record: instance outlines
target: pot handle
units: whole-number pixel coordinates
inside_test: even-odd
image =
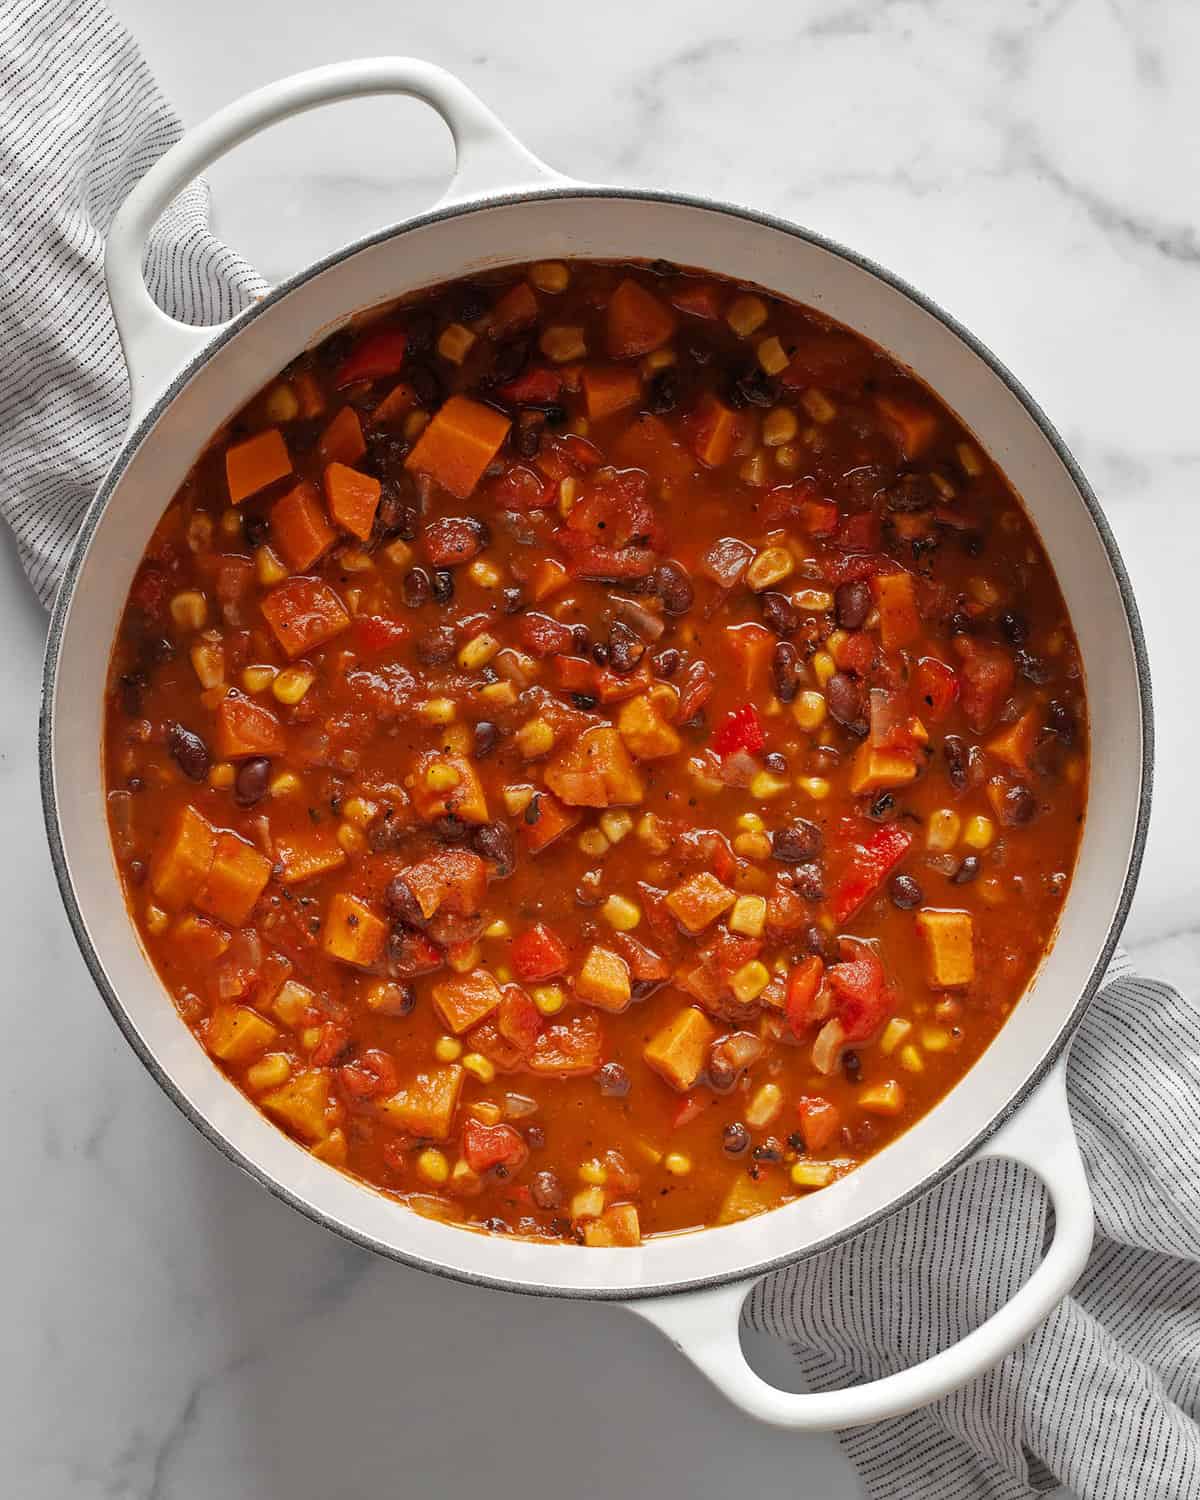
[[[909,1369],[837,1392],[785,1393],[762,1380],[748,1365],[741,1350],[738,1328],[743,1302],[754,1281],[748,1280],[712,1289],[627,1302],[628,1308],[656,1325],[729,1400],[753,1417],[775,1426],[803,1431],[822,1431],[864,1424],[904,1414],[942,1396],[990,1368],[1018,1346],[1069,1291],[1087,1262],[1093,1239],[1093,1203],[1068,1110],[1064,1056],[1020,1109],[973,1155],[974,1162],[997,1156],[1020,1162],[1038,1174],[1048,1190],[1055,1213],[1054,1238],[1044,1258],[1014,1298],[957,1343]]]
[[[437,207],[489,194],[570,182],[531,154],[459,79],[434,64],[402,56],[349,61],[317,68],[271,83],[228,105],[182,137],[143,176],[129,194],[111,223],[105,253],[105,275],[114,317],[130,375],[133,413],[138,416],[158,393],[168,377],[214,337],[215,328],[197,328],[177,322],[159,309],[146,288],[142,270],[144,245],[155,222],[183,188],[219,158],[266,127],[328,103],[380,94],[401,94],[421,99],[441,116],[453,136],[456,158],[455,175]]]

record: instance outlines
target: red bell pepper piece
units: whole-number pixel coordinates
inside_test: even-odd
[[[512,1127],[505,1124],[487,1125],[468,1116],[463,1131],[463,1153],[469,1167],[480,1174],[500,1164],[511,1171],[520,1167],[528,1157],[529,1148],[522,1136]]]
[[[807,1154],[815,1154],[821,1152],[830,1144],[840,1124],[840,1113],[834,1104],[820,1096],[803,1096],[797,1103],[797,1110],[800,1117],[800,1130]]]
[[[535,366],[496,388],[496,394],[503,400],[517,404],[549,404],[558,400],[562,390],[562,374],[547,367]]]
[[[824,963],[819,956],[810,956],[792,969],[788,977],[785,1000],[785,1016],[794,1035],[798,1037],[814,1022],[813,1005],[819,992],[824,971]]]
[[[834,965],[828,970],[828,979],[835,996],[835,1009],[843,1027],[845,1042],[849,1044],[865,1042],[872,1037],[895,1008],[895,997],[887,984],[882,964],[876,955],[864,947],[854,959]]]
[[[367,334],[358,340],[336,372],[334,382],[336,388],[341,389],[358,381],[379,379],[397,373],[403,365],[407,344],[407,336],[403,330],[383,328]]]
[[[952,667],[937,658],[928,656],[920,658],[914,674],[913,686],[923,714],[936,722],[945,718],[959,697],[960,689],[958,676]]]
[[[407,626],[384,616],[358,616],[354,623],[354,641],[359,649],[368,653],[374,653],[398,647],[407,637],[409,633]]]
[[[381,1049],[371,1048],[351,1062],[342,1066],[339,1071],[340,1080],[344,1091],[349,1098],[358,1101],[395,1094],[400,1082],[397,1067],[391,1055]]]
[[[867,842],[857,847],[852,857],[850,870],[833,893],[832,913],[836,922],[841,925],[852,916],[879,890],[886,879],[907,853],[913,841],[913,835],[896,824],[889,824],[876,831]]]
[[[522,1054],[532,1051],[543,1028],[543,1020],[533,1001],[519,986],[509,985],[504,988],[497,1012],[497,1026],[501,1036]]]
[[[723,758],[736,751],[745,750],[754,754],[763,749],[765,738],[757,712],[752,704],[746,703],[731,711],[716,732],[713,744],[714,751]]]
[[[515,973],[521,981],[532,982],[548,980],[565,972],[568,962],[568,951],[565,945],[549,927],[542,923],[537,923],[514,940],[510,952],[510,959]]]

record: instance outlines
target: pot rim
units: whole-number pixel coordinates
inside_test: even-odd
[[[1154,781],[1154,716],[1148,654],[1140,616],[1126,567],[1100,502],[1063,438],[1025,386],[975,334],[904,278],[838,241],[775,215],[743,205],[679,192],[574,184],[476,196],[437,208],[362,236],[292,274],[222,326],[187,359],[124,438],[82,521],[52,607],[44,664],[38,750],[44,819],[54,872],[75,940],[94,982],[125,1039],[159,1087],[202,1136],[276,1198],[355,1245],[417,1269],[468,1284],[532,1295],[603,1301],[629,1301],[718,1286],[759,1277],[858,1235],[923,1195],[960,1167],[1015,1114],[1063,1053],[1096,992],[1116,948],[1134,895],[1145,851]],[[785,1252],[739,1268],[647,1287],[580,1288],[522,1281],[452,1267],[359,1231],[292,1191],[220,1133],[183,1093],[141,1037],[104,970],[76,896],[60,828],[55,783],[55,689],[66,624],[90,541],[135,452],[191,378],[254,320],[308,282],[364,250],[433,224],[498,207],[579,198],[667,204],[721,214],[787,235],[840,258],[889,286],[943,325],[989,368],[1017,401],[1061,462],[1095,526],[1121,597],[1137,678],[1140,752],[1138,811],[1119,895],[1109,927],[1087,980],[1054,1038],[1004,1106],[960,1149],[884,1206],[796,1252]]]

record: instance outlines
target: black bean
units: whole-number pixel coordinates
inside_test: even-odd
[[[837,962],[840,955],[837,939],[818,924],[812,923],[806,927],[801,935],[801,941],[804,949],[807,953],[820,957],[828,964]]]
[[[662,601],[664,610],[669,615],[683,615],[690,609],[694,600],[694,588],[689,574],[678,561],[668,560],[659,565],[654,576],[654,590]]]
[[[900,476],[897,482],[886,491],[886,504],[892,510],[905,513],[918,512],[929,508],[934,504],[935,494],[932,483],[927,475],[916,473],[908,473]]]
[[[1001,816],[1004,823],[1009,826],[1024,826],[1033,820],[1037,811],[1037,799],[1029,788],[1021,784],[1014,784],[1006,788],[1001,801]]]
[[[1000,616],[998,622],[1001,633],[1008,642],[1015,646],[1022,646],[1028,638],[1029,630],[1029,624],[1024,616],[1016,612],[1009,610],[1003,612]]]
[[[826,702],[831,717],[854,735],[861,738],[867,734],[869,726],[867,715],[865,690],[861,684],[842,672],[836,672],[826,685]]]
[[[1048,706],[1045,724],[1062,743],[1069,746],[1074,743],[1076,729],[1074,714],[1068,705],[1058,700],[1052,700]]]
[[[405,576],[402,583],[402,599],[408,608],[417,608],[427,603],[432,596],[432,584],[428,573],[423,567],[413,567]]]
[[[135,859],[130,861],[127,870],[129,881],[135,885],[143,884],[148,874],[148,866],[141,860]]]
[[[532,1149],[542,1149],[545,1144],[545,1131],[540,1125],[531,1124],[524,1127],[523,1133],[527,1143]]]
[[[607,1062],[598,1070],[596,1077],[601,1095],[605,1097],[620,1098],[626,1097],[630,1091],[631,1083],[628,1072],[619,1062]]]
[[[348,330],[341,330],[329,336],[317,348],[316,357],[319,364],[327,369],[339,364],[345,359],[354,343],[354,336]]]
[[[645,979],[641,980],[633,980],[631,986],[632,999],[637,1003],[647,999],[661,988],[665,981],[653,979]]]
[[[493,867],[491,873],[495,879],[504,879],[511,875],[516,868],[516,848],[513,833],[506,823],[494,822],[477,826],[472,837],[472,844],[476,852]]]
[[[150,636],[141,642],[138,649],[138,660],[148,668],[173,660],[175,648],[172,642],[164,637]]]
[[[1050,681],[1053,676],[1053,669],[1037,656],[1023,649],[1015,651],[1015,661],[1018,672],[1024,679],[1035,685],[1044,685]]]
[[[899,874],[892,878],[890,891],[892,903],[901,910],[910,910],[920,905],[923,899],[923,893],[918,883],[910,874]]]
[[[270,533],[270,526],[266,517],[253,513],[246,512],[242,518],[242,527],[245,540],[248,546],[256,548],[266,542]]]
[[[711,1088],[718,1093],[728,1092],[734,1085],[738,1076],[737,1071],[729,1061],[718,1054],[713,1053],[710,1058],[707,1068],[707,1077]]]
[[[779,752],[768,752],[764,757],[764,763],[765,769],[776,775],[786,774],[788,767],[788,762],[786,756]]]
[[[519,612],[524,602],[522,589],[518,587],[506,587],[501,593],[503,613],[510,615]]]
[[[542,1170],[533,1174],[529,1185],[531,1199],[537,1207],[545,1211],[551,1211],[561,1206],[563,1199],[563,1190],[556,1174],[548,1170]]]
[[[235,776],[234,789],[234,800],[239,806],[248,807],[255,805],[267,792],[270,769],[270,760],[264,757],[255,757],[242,762]]]
[[[610,626],[608,646],[608,664],[614,673],[623,676],[635,671],[646,651],[645,643],[640,640],[630,627],[620,620],[614,620]]]
[[[680,652],[671,646],[658,652],[653,659],[655,675],[664,678],[671,678],[682,664],[682,657]]]
[[[452,572],[448,569],[436,569],[432,576],[432,596],[435,602],[442,604],[449,602],[454,598],[455,586]]]
[[[964,743],[958,736],[948,735],[944,739],[942,748],[950,783],[957,790],[963,790],[968,785],[968,753]]]
[[[782,703],[791,703],[796,697],[802,682],[803,664],[799,651],[795,645],[787,641],[779,641],[774,648],[772,659],[772,678],[776,695]]]
[[[684,351],[687,357],[697,365],[706,366],[712,361],[716,352],[712,345],[701,338],[697,337],[691,339],[685,344]]]
[[[391,990],[397,992],[393,995],[389,993],[387,1015],[392,1018],[402,1018],[411,1014],[415,1008],[417,998],[414,986],[410,983],[403,981],[391,981]]]
[[[519,415],[514,443],[519,456],[528,459],[536,457],[540,450],[543,432],[546,425],[545,413],[525,408]]]
[[[760,365],[756,364],[735,376],[729,392],[732,403],[739,406],[751,405],[763,408],[768,408],[775,405],[778,399],[778,383],[763,370]]]
[[[473,736],[473,759],[484,759],[494,750],[499,740],[499,730],[497,725],[491,721],[481,720],[476,723]]]
[[[422,928],[426,921],[416,897],[403,876],[398,875],[391,880],[385,892],[385,902],[390,913],[409,927]]]
[[[445,665],[455,657],[455,631],[449,626],[438,626],[423,632],[415,640],[415,651],[423,665]]]
[[[787,1138],[787,1145],[796,1152],[803,1153],[806,1149],[803,1134],[797,1130],[789,1134]]]
[[[776,1163],[783,1160],[783,1149],[782,1144],[777,1138],[769,1136],[759,1145],[754,1148],[752,1154],[754,1161]]]
[[[792,636],[799,628],[801,623],[801,615],[786,594],[775,591],[767,591],[759,596],[759,605],[765,625],[776,634],[782,637]]]
[[[528,339],[511,341],[502,345],[497,349],[489,376],[489,383],[500,385],[510,382],[520,375],[527,365],[532,347]]]
[[[679,402],[679,380],[676,372],[669,367],[660,371],[651,379],[646,397],[647,410],[655,414],[664,414],[673,410]]]
[[[978,856],[973,854],[965,857],[951,878],[951,882],[955,885],[962,885],[970,883],[977,878],[981,870],[981,862]]]
[[[122,710],[129,718],[137,718],[141,715],[144,691],[148,684],[146,673],[139,671],[134,671],[122,675],[119,680],[119,693]]]
[[[405,379],[413,390],[419,405],[432,408],[440,403],[442,395],[442,384],[436,372],[426,364],[415,362],[408,362],[405,366]]]
[[[842,1053],[841,1062],[844,1074],[850,1083],[855,1084],[860,1083],[862,1074],[861,1061],[857,1052],[852,1049],[848,1049]]]
[[[889,821],[896,812],[896,799],[890,791],[884,791],[879,794],[869,806],[867,815],[873,820],[879,822]]]
[[[591,644],[591,637],[587,627],[581,623],[571,625],[572,649],[576,655],[587,655]]]
[[[777,830],[771,835],[773,857],[778,861],[791,864],[800,864],[810,861],[820,853],[823,842],[822,830],[815,824],[803,819],[797,819]]]
[[[404,323],[407,340],[407,350],[410,354],[426,352],[433,346],[435,331],[435,321],[431,311],[423,309],[409,315]]]
[[[986,549],[986,538],[982,532],[974,528],[962,531],[957,534],[961,545],[966,555],[971,558],[978,558]]]
[[[595,641],[591,647],[591,654],[594,661],[597,665],[603,667],[607,665],[609,660],[609,649],[607,644],[602,641]]]
[[[745,1125],[739,1122],[733,1122],[724,1126],[722,1133],[722,1148],[726,1155],[733,1157],[742,1156],[750,1146],[750,1135]]]
[[[865,622],[871,611],[873,603],[870,587],[862,579],[841,584],[835,591],[835,615],[838,626],[847,630],[858,630]]]
[[[974,630],[974,621],[970,614],[963,608],[956,608],[951,613],[947,622],[949,633],[953,635],[971,634]]]
[[[793,887],[802,898],[812,903],[821,902],[825,896],[823,872],[819,864],[811,861],[793,867],[792,876]]]
[[[168,750],[186,777],[195,782],[202,782],[207,776],[211,762],[210,752],[204,740],[197,734],[178,724],[172,724],[168,730],[167,743]]]
[[[574,707],[583,712],[589,712],[595,708],[598,700],[595,695],[579,692],[572,692],[571,699]]]
[[[450,846],[458,846],[466,843],[471,838],[471,827],[453,813],[439,815],[433,822],[432,831],[435,837],[440,843]]]

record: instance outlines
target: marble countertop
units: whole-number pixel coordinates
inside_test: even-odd
[[[1182,0],[957,5],[951,0],[776,0],[734,13],[708,0],[687,7],[617,2],[567,14],[469,1],[418,10],[355,0],[302,17],[283,0],[184,7],[115,0],[188,123],[272,76],[352,54],[412,52],[454,69],[544,160],[584,179],[665,186],[744,201],[801,221],[864,251],[913,281],[969,325],[1019,374],[1063,431],[1104,501],[1142,604],[1154,672],[1160,746],[1154,827],[1126,940],[1145,964],[1200,994],[1200,884],[1194,852],[1192,663],[1187,650],[1200,542],[1194,342],[1200,329],[1200,109],[1188,60],[1200,55],[1200,10]],[[42,834],[35,770],[36,713],[45,622],[4,536],[0,551],[0,785],[11,860],[0,864],[0,936],[9,971],[4,1085],[6,1353],[0,1384],[2,1489],[15,1500],[317,1499],[400,1493],[609,1496],[620,1474],[651,1474],[660,1500],[730,1494],[845,1500],[860,1492],[832,1439],[800,1439],[755,1426],[732,1410],[648,1328],[614,1307],[536,1301],[466,1289],[367,1257],[306,1222],[253,1186],[193,1132],[139,1067],[93,992],[59,906]],[[410,101],[367,102],[276,129],[212,173],[217,229],[274,277],[348,238],[432,202],[450,172],[450,144],[442,125]],[[787,1379],[787,1351],[763,1348],[760,1367]]]

